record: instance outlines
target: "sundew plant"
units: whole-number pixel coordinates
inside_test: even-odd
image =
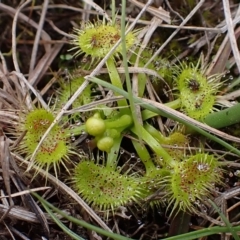
[[[217,21],[211,14],[208,8],[209,1],[201,1],[195,5],[189,1],[180,3],[164,2],[159,9],[152,2],[124,1],[117,7],[115,1],[106,2],[104,7],[92,1],[83,0],[77,3],[58,4],[50,5],[45,0],[41,9],[41,17],[36,34],[21,24],[29,24],[35,29],[38,16],[34,12],[41,7],[32,3],[33,14],[18,13],[29,1],[17,8],[13,23],[12,40],[13,72],[8,72],[8,53],[0,53],[1,61],[0,72],[1,180],[4,217],[0,225],[7,229],[3,234],[5,239],[23,236],[27,231],[29,239],[43,238],[55,239],[55,231],[58,238],[87,239],[104,239],[104,236],[114,239],[195,239],[225,232],[237,239],[239,216],[234,210],[238,208],[239,162],[239,95],[239,80],[232,74],[236,56],[230,58],[230,48],[223,46],[224,42],[218,35],[210,36]],[[218,12],[219,19],[223,20],[228,8],[224,4],[217,8],[211,5],[212,10]],[[51,19],[57,14],[66,14],[66,29],[61,29],[62,23]],[[33,43],[30,61],[20,46]],[[64,35],[63,39],[55,43],[48,31],[50,25],[57,37]],[[15,24],[17,18],[24,22],[29,16],[29,22]],[[225,39],[235,36],[229,31]],[[34,232],[36,223],[41,229]],[[181,26],[171,31],[181,21]],[[71,12],[81,9],[76,15]],[[15,213],[20,208],[23,214]],[[226,20],[225,27],[230,29]],[[22,38],[27,35],[26,43]],[[130,9],[132,17],[128,16]],[[63,45],[62,49],[56,44]],[[35,40],[30,39],[36,35]]]

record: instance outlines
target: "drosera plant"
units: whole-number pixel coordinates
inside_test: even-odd
[[[205,151],[195,153],[179,152],[177,157],[176,152],[169,152],[173,158],[171,162],[166,162],[162,157],[158,156],[154,158],[151,157],[146,147],[135,141],[134,144],[136,149],[141,149],[138,153],[140,154],[140,158],[145,166],[146,172],[141,181],[145,183],[146,193],[145,198],[150,202],[150,206],[157,205],[167,205],[171,215],[176,214],[181,210],[190,213],[194,213],[200,203],[204,203],[204,199],[209,198],[215,185],[223,185],[222,181],[224,170],[221,168],[224,164],[220,162],[218,158],[213,155],[203,152]],[[182,135],[177,134],[177,138],[173,134],[173,139],[171,140],[171,136],[165,138],[169,141],[174,141],[180,137],[182,140]],[[161,191],[160,197],[155,192]],[[164,140],[162,136],[161,141]]]
[[[36,170],[35,177],[40,169],[45,169],[47,174],[53,167],[56,177],[59,175],[59,168],[62,164],[67,171],[72,173],[73,188],[90,204],[96,209],[104,211],[106,215],[111,211],[115,211],[120,206],[133,202],[139,202],[143,197],[144,189],[141,180],[136,173],[127,174],[129,171],[123,172],[123,167],[119,168],[115,159],[110,161],[104,162],[99,158],[95,161],[91,159],[82,159],[78,165],[73,169],[68,169],[69,163],[66,167],[66,162],[70,162],[70,156],[74,154],[79,156],[71,144],[70,137],[73,134],[78,134],[86,128],[90,131],[91,135],[98,139],[98,145],[104,145],[102,150],[108,152],[106,149],[109,148],[109,142],[105,142],[107,138],[106,133],[114,137],[114,128],[123,129],[133,122],[125,115],[121,116],[121,120],[117,119],[114,121],[104,121],[97,112],[93,117],[89,118],[85,126],[76,126],[75,129],[63,127],[67,124],[60,125],[56,124],[51,130],[37,152],[33,163]],[[25,134],[20,144],[15,150],[21,154],[26,155],[25,160],[28,161],[38,144],[42,136],[54,120],[55,117],[53,112],[40,107],[36,107],[31,111],[21,112],[19,117],[20,121],[16,128],[16,137]]]
[[[203,153],[203,159],[196,156],[196,154],[188,155],[182,153],[177,157],[177,153],[173,154],[167,149],[162,147],[161,144],[182,144],[186,146],[187,137],[180,133],[175,133],[168,137],[164,137],[155,129],[148,130],[146,126],[139,126],[135,124],[134,118],[129,110],[126,99],[118,101],[119,110],[118,119],[106,119],[97,113],[86,121],[85,130],[94,137],[99,149],[108,153],[106,165],[102,171],[113,171],[111,175],[115,176],[116,166],[111,164],[112,162],[116,163],[116,159],[112,159],[113,149],[119,151],[121,140],[124,130],[128,130],[133,137],[143,140],[142,144],[135,141],[132,141],[137,153],[144,164],[146,172],[142,179],[145,190],[144,198],[146,198],[159,188],[163,188],[166,192],[166,196],[170,196],[169,207],[173,205],[173,209],[192,210],[196,199],[200,199],[209,194],[209,187],[214,181],[214,177],[207,179],[203,173],[203,177],[199,173],[198,179],[194,179],[185,187],[181,186],[183,177],[179,175],[179,170],[184,168],[189,169],[189,175],[196,170],[196,166],[203,165],[211,165],[212,158],[206,157]],[[106,49],[95,52],[96,48],[109,46],[107,53],[112,47],[121,37],[120,28],[118,34],[113,33],[113,26],[116,27],[116,23],[111,23],[99,22],[96,24],[87,23],[85,29],[75,30],[76,34],[73,41],[75,45],[74,49],[77,49],[77,54],[84,53],[88,56],[92,54],[92,58],[98,59],[104,57],[99,55]],[[185,88],[185,94],[191,93],[196,99],[196,95],[201,89],[205,91],[208,83],[207,78],[204,79],[204,83],[200,87],[197,83],[190,81],[194,77],[198,77],[198,67],[194,67],[194,72],[190,74],[187,82],[179,83],[177,86]],[[119,47],[106,62],[110,80],[114,86],[123,89],[123,85],[116,67],[114,57],[119,57]],[[151,155],[143,144],[144,142],[149,146],[155,155],[163,160],[164,164],[159,164],[155,161],[151,160]],[[193,191],[199,192],[199,195],[191,197],[192,192],[185,189],[193,189],[194,181],[201,181],[202,189],[199,183]],[[187,67],[182,67],[182,71],[178,73],[182,81],[190,71]],[[179,100],[172,103],[172,107],[178,108],[183,106],[184,102],[180,95]],[[201,93],[205,100],[215,94],[212,89],[207,92]],[[134,41],[129,45],[130,41],[126,40],[126,48],[132,47]],[[125,117],[132,120],[125,124],[123,120]],[[215,171],[217,167],[214,165],[210,170]],[[179,176],[177,179],[170,178],[172,176]],[[202,118],[204,114],[200,114],[198,118]],[[81,177],[80,173],[78,178],[80,183]],[[221,181],[216,177],[217,183]],[[100,28],[102,32],[97,32]],[[141,132],[141,136],[139,136],[138,132]],[[96,124],[93,128],[92,124]],[[79,167],[81,171],[81,163]],[[125,38],[128,39],[128,34]],[[102,142],[105,147],[102,147]],[[92,186],[88,185],[89,189]],[[83,195],[85,193],[80,191]],[[108,185],[107,181],[104,182]],[[93,199],[93,205],[95,200]]]
[[[138,31],[129,31],[125,37],[125,31],[123,32],[120,24],[116,22],[114,17],[112,21],[108,21],[104,20],[93,23],[88,22],[82,25],[80,29],[74,29],[73,40],[70,42],[75,46],[70,50],[77,50],[75,55],[84,54],[87,56],[91,56],[92,61],[97,61],[105,57],[105,56],[121,38],[124,38],[124,46],[128,52],[133,46],[137,41],[136,35]],[[116,64],[116,58],[119,59],[122,54],[123,50],[123,45],[119,45],[112,54],[106,61],[106,66],[108,71],[109,77],[113,85],[119,88],[123,89],[123,84],[117,69]],[[129,115],[128,119],[129,118],[133,119],[134,124],[137,124],[136,116],[133,110],[135,108],[133,107],[130,100],[130,108],[125,98],[117,102],[119,108],[119,112],[118,117],[121,119]],[[99,146],[101,142],[112,142],[110,140],[112,131],[105,131],[105,138],[100,140],[96,139],[98,141],[100,141]],[[124,130],[127,127],[123,127],[120,132]]]
[[[223,75],[224,74],[216,74],[207,76],[206,71],[207,69],[202,62],[202,55],[196,63],[190,62],[186,60],[181,62],[179,61],[175,64],[171,64],[165,59],[160,57],[156,57],[154,61],[148,65],[148,69],[154,70],[165,80],[165,84],[172,87],[172,89],[168,89],[174,92],[177,98],[173,101],[167,102],[166,105],[174,109],[180,109],[188,116],[201,121],[210,113],[214,111],[214,106],[217,101],[217,95],[223,83],[220,81]],[[146,50],[142,52],[141,57],[140,66],[147,62],[146,57],[151,58],[150,54]],[[146,82],[146,78],[145,74],[139,74],[141,82]],[[153,77],[155,78],[151,78],[154,83],[161,81],[159,78]],[[134,61],[134,56],[132,58]]]

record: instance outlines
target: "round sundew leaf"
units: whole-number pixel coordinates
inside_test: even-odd
[[[50,166],[53,166],[57,176],[56,169],[61,162],[64,165],[63,161],[68,159],[68,156],[70,152],[70,148],[66,139],[66,134],[64,130],[62,130],[60,126],[56,124],[51,130],[46,137],[43,142],[39,147],[37,152],[35,156],[33,164],[41,168],[45,168],[48,170]],[[22,116],[22,125],[18,127],[20,131],[27,130],[27,131],[24,137],[20,143],[17,150],[22,154],[26,154],[26,159],[29,159],[35,151],[43,135],[52,123],[54,120],[54,115],[46,110],[39,108],[41,109],[36,109],[26,114],[26,116]]]
[[[39,164],[42,165],[46,164],[50,165],[61,161],[61,159],[65,157],[68,153],[69,150],[65,139],[62,131],[60,130],[54,130],[49,133],[44,141],[40,147],[35,157],[35,161]],[[38,144],[41,137],[37,134],[33,134],[28,132],[25,137],[24,143],[25,147],[25,148],[28,152],[28,154],[32,154],[35,150]]]
[[[213,76],[207,77],[203,74],[204,70],[199,69],[198,65],[193,67],[193,64],[187,65],[183,63],[177,72],[179,72],[176,78],[177,87],[179,91],[179,97],[181,101],[181,108],[185,111],[187,115],[195,119],[201,120],[212,111],[216,99],[215,95],[220,85],[218,81],[221,76],[215,76],[213,79]]]
[[[201,73],[197,71],[199,70],[192,68],[184,68],[181,73],[178,77],[177,80],[177,84],[179,91],[185,90],[189,90],[192,92],[196,92],[200,91],[206,87],[208,85],[207,80],[207,78]]]
[[[77,54],[84,53],[94,58],[102,58],[106,56],[106,55],[121,37],[121,28],[118,24],[113,25],[99,21],[93,24],[91,23],[84,24],[84,29],[75,29],[75,34],[73,35],[74,39],[72,43],[80,48]],[[136,39],[134,32],[129,32],[126,36],[126,47],[128,51],[133,45]],[[121,54],[122,50],[122,46],[120,44],[112,55],[117,57]]]
[[[215,96],[212,94],[211,89],[206,88],[200,92],[196,93],[192,93],[187,90],[185,91],[181,91],[180,96],[181,103],[184,110],[186,111],[187,115],[195,119],[201,119],[203,118],[212,111],[214,103],[215,103]]]
[[[171,201],[174,202],[174,209],[177,208],[184,210],[190,210],[190,211],[194,209],[194,203],[198,200],[204,197],[208,197],[211,193],[211,189],[214,184],[221,184],[221,171],[219,167],[220,165],[217,159],[212,155],[205,154],[203,153],[199,153],[188,158],[184,161],[179,163],[175,166],[174,171],[171,177],[170,176],[169,190],[171,193]]]
[[[72,94],[74,94],[83,83],[85,81],[84,77],[77,77],[70,80],[70,83],[66,83],[66,82],[62,80],[60,83],[60,87],[58,101],[57,103],[59,107],[60,107],[68,101]],[[87,104],[91,102],[91,85],[88,85],[84,90],[72,104],[73,108],[79,107],[83,105]]]
[[[76,166],[73,179],[74,179],[76,191],[90,204],[102,210],[113,209],[126,204],[130,202],[138,199],[141,194],[140,187],[140,182],[137,178],[121,174],[117,172],[102,166],[94,164],[92,161],[82,161]]]
[[[45,132],[53,121],[54,119],[54,115],[50,112],[46,111],[48,110],[43,109],[39,108],[41,109],[36,109],[27,114],[26,117],[24,124],[24,129],[22,130],[28,130],[26,131],[34,132],[34,134],[41,134]],[[56,127],[57,126],[53,127],[56,128]]]

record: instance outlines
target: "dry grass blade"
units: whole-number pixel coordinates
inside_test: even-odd
[[[159,8],[158,9],[150,6],[150,7],[147,8],[146,11],[158,18],[159,18],[163,21],[167,22],[169,24],[171,23],[170,14],[170,13],[166,11],[162,8],[161,7]],[[135,0],[130,0],[130,2],[131,2],[135,5],[141,8],[142,9],[145,5],[145,4]]]
[[[173,38],[180,30],[180,28],[178,29],[176,29],[162,45],[154,54],[148,61],[145,65],[146,68],[152,61],[153,61],[155,57],[159,55],[161,52]],[[180,25],[180,26],[184,26],[192,17],[199,9],[205,1],[206,0],[201,0],[188,15]]]
[[[13,62],[16,72],[20,73],[21,72],[20,69],[18,62],[17,51],[17,45],[16,41],[17,41],[16,33],[16,29],[18,16],[22,8],[23,8],[31,2],[32,1],[28,0],[18,8],[16,12],[13,20],[12,29],[12,54]],[[26,95],[26,103],[30,108],[31,102],[31,100],[25,85],[24,83],[20,81],[20,84],[22,88],[22,92],[25,97]]]
[[[99,13],[105,17],[105,19],[107,19],[108,21],[112,21],[111,20],[107,14],[106,11],[105,11],[97,4],[90,0],[83,0],[83,1],[91,6]]]
[[[232,50],[239,73],[240,71],[240,55],[239,50],[237,44],[237,43],[234,32],[234,25],[232,19],[230,8],[230,5],[228,0],[223,0],[223,4],[225,16],[226,21],[228,29],[228,34]],[[240,7],[240,6],[239,4],[238,11],[239,13]]]
[[[49,236],[50,232],[47,219],[43,212],[35,201],[30,194],[24,194],[26,195],[21,195],[23,202],[27,207],[31,209],[31,211],[35,213],[38,220],[42,226],[43,232],[43,234],[47,237]],[[27,190],[25,186],[22,182],[18,176],[14,177],[12,177],[12,180],[19,191],[23,191]]]
[[[18,15],[19,21],[24,22],[28,24],[36,29],[38,29],[38,24],[31,19],[28,19],[30,18],[26,16],[22,13],[18,13]],[[0,10],[4,11],[2,12],[8,13],[10,16],[14,17],[17,11],[16,9],[12,8],[12,7],[2,3],[0,3]],[[42,30],[41,33],[41,38],[45,40],[46,41],[50,40],[51,39],[49,35],[46,31]]]
[[[5,205],[1,204],[0,205],[0,213],[3,214],[7,213],[7,215],[8,217],[23,221],[34,223],[39,223],[39,219],[36,216],[36,214],[27,210],[24,210],[23,208],[16,206],[12,207],[9,211],[9,207]]]
[[[4,196],[0,197],[0,199],[4,198],[8,198],[12,197],[10,198],[21,196],[26,194],[30,194],[32,192],[42,191],[45,190],[50,189],[50,187],[38,187],[40,188],[29,189],[31,190],[26,190],[13,194],[12,194],[8,196]]]
[[[39,40],[40,40],[41,33],[45,19],[46,14],[47,12],[49,1],[50,0],[44,0],[44,1],[43,5],[40,19],[39,24],[37,29],[37,33],[36,33],[33,47],[32,52],[30,63],[29,74],[33,71],[36,61],[37,52],[39,44]],[[50,44],[46,44],[46,51],[47,53],[50,49]]]
[[[46,52],[42,58],[41,58],[37,64],[37,65],[34,70],[29,73],[29,80],[28,78],[29,83],[33,86],[35,85],[36,86],[37,84],[45,74],[51,64],[56,57],[58,55],[64,44],[62,43],[57,43],[51,47],[48,52]],[[65,38],[61,39],[63,40],[67,39]]]
[[[9,143],[3,135],[1,136],[0,137],[0,162],[1,162],[3,178],[7,193],[9,195],[10,205],[12,206],[14,205],[13,201],[11,197],[11,193],[10,178],[10,160]]]
[[[226,35],[219,48],[217,53],[211,63],[207,71],[206,72],[207,75],[211,75],[217,73],[222,73],[224,70],[226,66],[226,63],[230,55],[231,51],[231,46],[229,40],[229,35]],[[234,38],[238,39],[240,35],[240,27],[238,27],[235,31],[235,33]],[[238,13],[240,9],[240,8],[239,8],[236,14],[235,19],[238,17]]]

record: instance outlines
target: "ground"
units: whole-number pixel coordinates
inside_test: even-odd
[[[1,193],[0,210],[0,239],[147,239],[239,239],[239,155],[239,124],[240,120],[239,89],[240,56],[239,51],[239,21],[236,14],[240,5],[237,0],[195,1],[152,1],[149,8],[144,8],[148,1],[126,0],[126,11],[121,11],[125,1],[116,1],[113,15],[114,1],[73,1],[69,0],[37,1],[14,1],[6,0],[0,2],[0,28],[2,32],[0,39],[0,184]],[[126,13],[125,22],[127,27],[134,23],[132,35],[126,35],[126,43],[128,60],[124,59],[124,48],[120,44],[115,52],[110,49],[121,37],[120,23],[122,12]],[[45,204],[42,199],[68,215],[91,224],[87,226],[65,217]],[[90,129],[84,128],[88,118],[102,125],[102,130],[91,124]],[[58,123],[48,132],[44,143],[43,135],[55,119]],[[107,27],[114,25],[106,38],[100,38]],[[103,84],[97,80],[84,79],[88,76],[106,80]],[[133,92],[129,97],[120,90],[129,91],[129,82]],[[100,62],[109,53],[115,53],[115,58],[111,57]],[[141,10],[145,10],[139,20],[134,22]],[[79,91],[80,84],[86,85],[85,91]],[[105,84],[110,83],[121,91],[113,94],[117,89]],[[71,98],[78,91],[81,97]],[[82,41],[86,48],[78,49]],[[120,95],[127,97],[128,101],[122,100]],[[40,110],[33,116],[29,117],[32,112]],[[84,35],[91,28],[91,35]],[[139,54],[139,47],[146,50]],[[156,170],[161,171],[161,180]],[[117,235],[106,235],[111,231]],[[38,152],[34,152],[39,143]],[[110,20],[116,21],[115,26]],[[96,32],[97,27],[102,31]],[[95,55],[91,57],[93,49]]]

